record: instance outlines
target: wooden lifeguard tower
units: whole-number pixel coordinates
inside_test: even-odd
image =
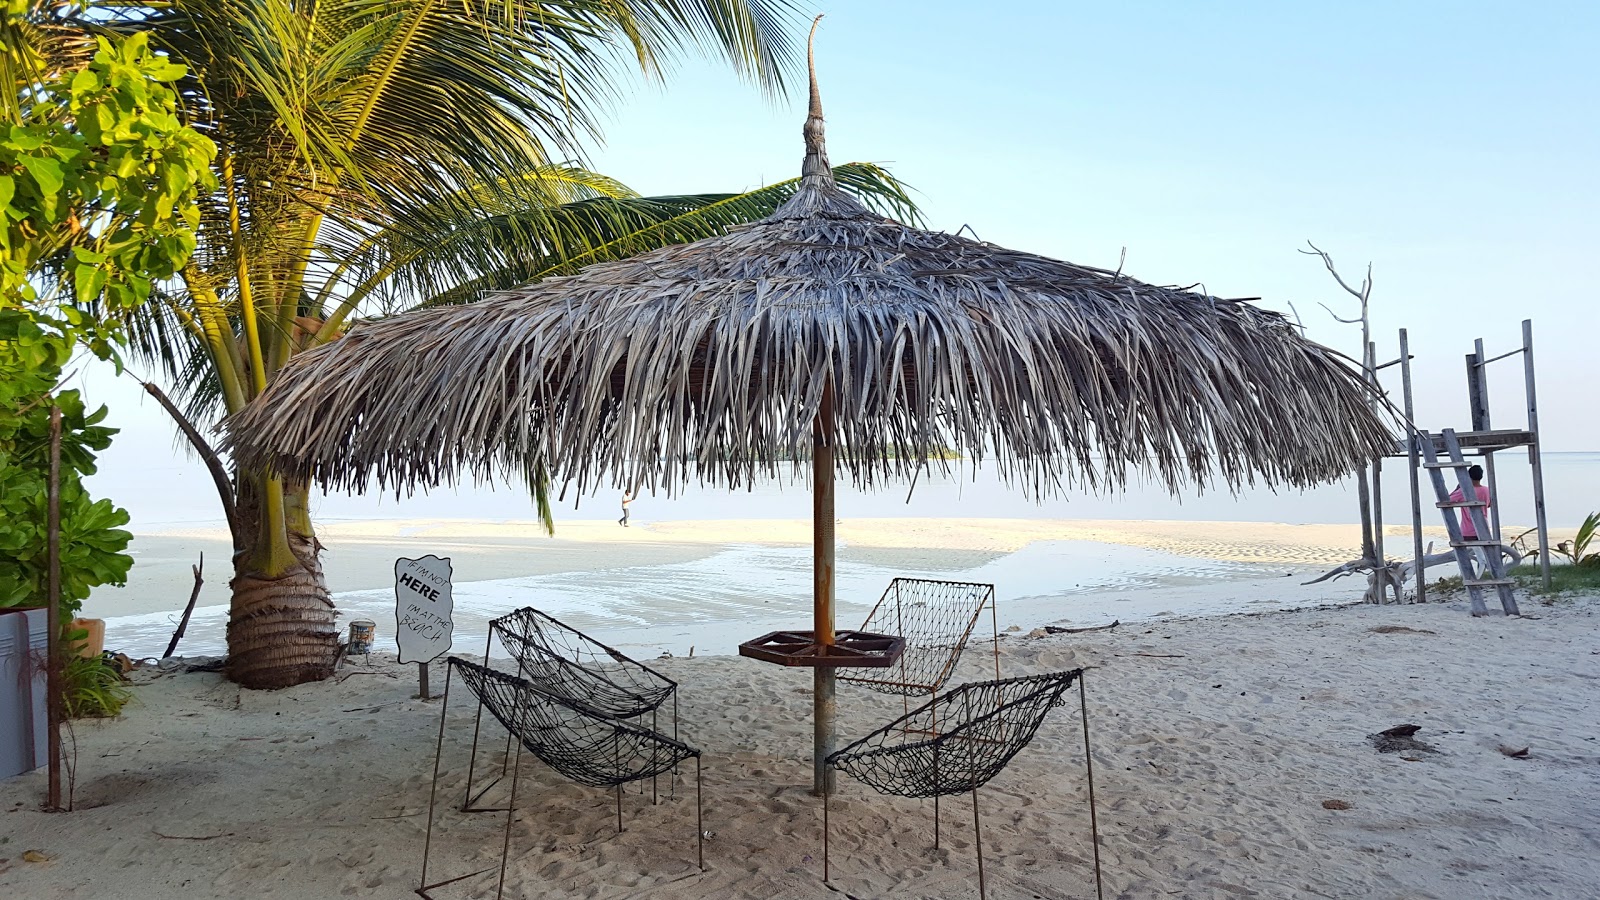
[[[1465,453],[1481,458],[1491,498],[1499,498],[1495,453],[1526,447],[1530,465],[1540,563],[1545,589],[1550,588],[1550,556],[1542,471],[1531,319],[1522,321],[1522,346],[1496,356],[1486,357],[1484,340],[1476,339],[1474,352],[1465,356],[1472,429],[1460,433],[1448,428],[1435,435],[1416,428],[1407,329],[1399,330],[1400,357],[1387,365],[1400,364],[1407,437],[1397,442],[1391,456],[1408,457],[1417,602],[1425,602],[1423,519],[1419,472],[1428,471],[1450,539],[1451,546],[1470,596],[1474,615],[1487,614],[1482,591],[1494,588],[1507,615],[1519,614],[1501,556],[1500,503],[1485,505],[1478,501],[1467,474],[1470,464]],[[1487,365],[1521,354],[1523,363],[1527,421],[1521,429],[1495,429],[1491,422]],[[1375,490],[1377,526],[1373,530],[1377,560],[1383,560],[1381,502]],[[1473,520],[1477,539],[1464,539],[1456,513],[1464,508]],[[1452,500],[1444,474],[1454,470],[1463,499]],[[1474,559],[1482,563],[1487,577],[1474,571]]]

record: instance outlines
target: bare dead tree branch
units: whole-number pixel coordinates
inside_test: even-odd
[[[194,425],[170,399],[155,384],[140,381],[145,390],[166,410],[209,470],[219,495],[232,539],[234,552],[244,549],[243,537],[235,503],[233,482],[215,450],[205,440]]]

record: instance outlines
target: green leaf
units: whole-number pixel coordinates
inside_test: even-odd
[[[18,161],[32,178],[43,196],[50,201],[50,206],[54,207],[54,198],[60,191],[64,183],[64,172],[62,163],[54,159],[39,157],[20,157]]]

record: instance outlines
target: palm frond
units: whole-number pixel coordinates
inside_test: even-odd
[[[649,250],[718,235],[770,215],[796,192],[800,179],[793,179],[746,192],[648,197],[619,194],[592,197],[554,205],[535,203],[496,210],[461,223],[412,222],[372,241],[371,251],[382,259],[367,268],[373,283],[384,282],[391,292],[386,302],[373,303],[370,312],[387,313],[417,305],[443,305],[472,302],[488,293],[570,273],[597,262],[620,259]],[[920,218],[906,187],[883,168],[869,163],[849,163],[833,170],[840,186],[878,212],[915,221]]]

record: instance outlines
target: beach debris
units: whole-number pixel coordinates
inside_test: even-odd
[[[1412,628],[1407,626],[1395,625],[1383,625],[1370,628],[1369,631],[1380,634],[1394,634],[1398,633],[1417,634],[1435,635],[1437,633],[1432,630]]]
[[[54,857],[40,850],[32,849],[23,852],[21,857],[25,862],[34,863],[47,863],[53,861]]]
[[[1067,634],[1091,632],[1114,629],[1120,625],[1120,620],[1115,620],[1111,623],[1106,625],[1072,628],[1048,625],[1044,626],[1043,630],[1049,634]]]
[[[1502,743],[1497,746],[1498,751],[1508,757],[1518,759],[1525,759],[1529,758],[1530,747],[1526,746],[1520,748],[1516,748]]]
[[[1014,625],[1006,627],[1005,632],[1012,633],[1021,631],[1020,626]]]
[[[1432,745],[1412,737],[1419,731],[1421,726],[1414,724],[1402,724],[1367,736],[1379,753],[1413,752],[1424,753],[1439,753]]]
[[[1041,638],[1046,637],[1049,633],[1046,629],[1041,627],[1042,628],[1036,628],[1028,633],[1027,637],[1032,638]]]
[[[174,840],[201,841],[208,841],[223,837],[230,837],[236,834],[232,832],[228,832],[218,834],[195,836],[177,835],[171,835],[165,834],[152,828],[152,834],[160,838]]]
[[[1353,807],[1349,802],[1338,799],[1330,799],[1321,801],[1321,805],[1324,809],[1333,810],[1348,810]]]

